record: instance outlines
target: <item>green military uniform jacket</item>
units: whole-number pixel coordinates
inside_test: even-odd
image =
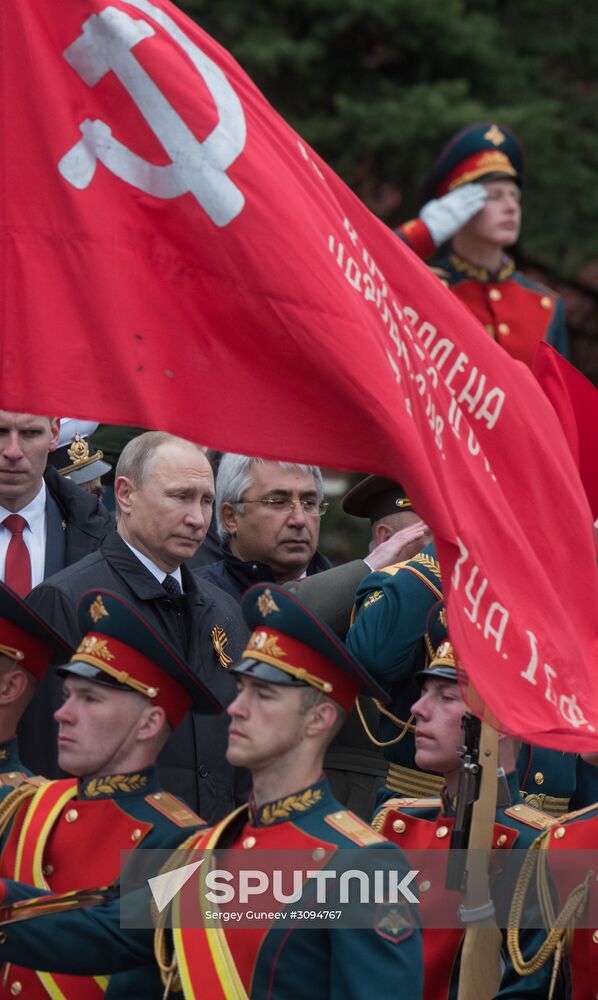
[[[16,813],[4,837],[0,871],[4,878],[20,878],[18,896],[25,898],[113,884],[119,880],[122,850],[174,847],[201,825],[201,821],[182,801],[160,789],[157,769],[153,766],[138,772],[81,780],[67,779],[41,784]],[[113,971],[108,958],[112,947],[109,935],[90,944],[85,938],[53,933],[45,917],[12,927],[6,935],[5,952],[0,944],[0,959],[10,962],[0,977],[0,998],[22,994],[29,999],[63,995],[69,1000],[92,1000],[99,993],[97,981],[76,976],[49,976],[53,972],[85,973],[90,966],[92,975],[104,976]],[[128,974],[114,976],[104,984],[106,999],[161,996],[160,978],[156,969],[147,966],[133,981]],[[12,948],[12,937],[18,926],[22,933],[22,947]]]
[[[374,991],[381,996],[398,996],[421,1000],[422,978],[421,935],[413,921],[389,928],[383,918],[377,926],[355,929],[294,930],[273,928],[258,934],[238,928],[230,944],[235,958],[245,971],[247,995],[253,1000],[363,1000]],[[154,987],[158,971],[154,960],[154,931],[120,929],[120,902],[116,900],[104,907],[50,915],[5,926],[0,955],[9,961],[46,964],[50,968],[86,975],[111,974],[109,998],[157,998],[163,994]],[[243,806],[230,826],[223,820],[229,835],[218,845],[250,850],[277,847],[307,849],[318,858],[317,850],[335,853],[338,848],[382,848],[396,858],[396,866],[405,868],[405,856],[364,823],[335,801],[325,779],[313,786],[258,808]],[[217,994],[209,985],[211,972],[202,958],[197,974],[192,970],[190,983],[183,980],[186,1000],[194,996],[214,1000]],[[28,887],[9,881],[4,884],[8,900],[25,899]],[[201,954],[203,928],[191,929],[191,957]],[[210,836],[207,830],[192,838],[199,848]]]

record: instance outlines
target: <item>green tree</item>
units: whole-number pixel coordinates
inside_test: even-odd
[[[509,125],[522,137],[527,153],[528,175],[525,197],[525,226],[520,248],[523,258],[544,266],[563,279],[575,275],[586,260],[598,255],[598,186],[595,181],[598,162],[598,137],[595,126],[598,109],[598,50],[594,44],[598,26],[598,9],[583,0],[567,5],[560,0],[381,0],[292,0],[274,0],[262,5],[233,0],[218,5],[202,0],[188,0],[180,5],[235,56],[278,111],[388,224],[395,225],[417,212],[419,188],[442,143],[459,128],[478,119],[494,118]]]

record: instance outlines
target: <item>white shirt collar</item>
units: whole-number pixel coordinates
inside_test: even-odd
[[[25,518],[29,529],[34,534],[38,532],[45,524],[46,494],[46,486],[43,479],[39,491],[30,503],[18,511],[12,512],[1,506],[0,507],[0,523],[12,513],[16,513]]]
[[[121,538],[139,560],[152,574],[156,578],[161,585],[168,574],[175,579],[183,591],[181,571],[179,566],[169,574],[158,566],[145,554],[141,552],[128,542],[125,538]]]

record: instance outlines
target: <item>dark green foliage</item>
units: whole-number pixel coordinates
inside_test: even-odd
[[[573,277],[587,260],[598,255],[598,46],[598,7],[587,0],[431,0],[272,0],[261,4],[238,0],[188,0],[179,4],[236,57],[273,105],[387,223],[396,224],[415,214],[420,183],[443,142],[462,125],[487,117],[508,123],[523,139],[527,152],[528,176],[525,193],[525,227],[519,250],[523,259],[543,265],[560,278]]]

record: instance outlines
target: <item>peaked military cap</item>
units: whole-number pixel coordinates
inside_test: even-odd
[[[164,708],[168,720],[174,729],[191,708],[205,714],[217,714],[223,711],[222,705],[211,692],[191,671],[178,655],[141,615],[138,611],[119,595],[103,590],[94,589],[83,595],[78,606],[79,625],[83,638],[71,661],[58,671],[63,676],[74,675],[107,686],[132,690],[142,694],[155,704]]]
[[[103,452],[94,448],[91,438],[76,433],[71,440],[48,455],[48,463],[54,466],[61,475],[67,477],[79,485],[101,476],[110,471],[112,466],[103,460]]]
[[[433,198],[439,197],[467,183],[488,179],[510,178],[521,185],[524,163],[523,148],[519,140],[509,128],[491,121],[466,126],[452,138],[442,149],[422,190],[419,204],[424,204]]]
[[[343,497],[342,508],[346,513],[360,517],[368,518],[372,524],[384,517],[394,513],[413,509],[413,505],[402,486],[392,479],[376,475],[369,475],[358,483]]]
[[[359,692],[363,692],[387,702],[390,697],[347,650],[343,643],[313,611],[305,606],[290,592],[273,584],[256,584],[245,592],[241,604],[244,617],[252,632],[240,663],[231,667],[231,671],[259,679],[273,684],[311,686],[326,694],[349,712]]]
[[[452,645],[449,638],[446,610],[444,601],[438,601],[429,611],[426,623],[425,641],[430,657],[429,665],[425,669],[415,672],[414,681],[421,687],[428,678],[434,677],[457,683],[457,666]]]
[[[40,680],[51,661],[62,663],[72,655],[74,649],[62,640],[33,610],[28,607],[20,596],[4,583],[0,583],[0,654],[4,655],[25,668]]]

